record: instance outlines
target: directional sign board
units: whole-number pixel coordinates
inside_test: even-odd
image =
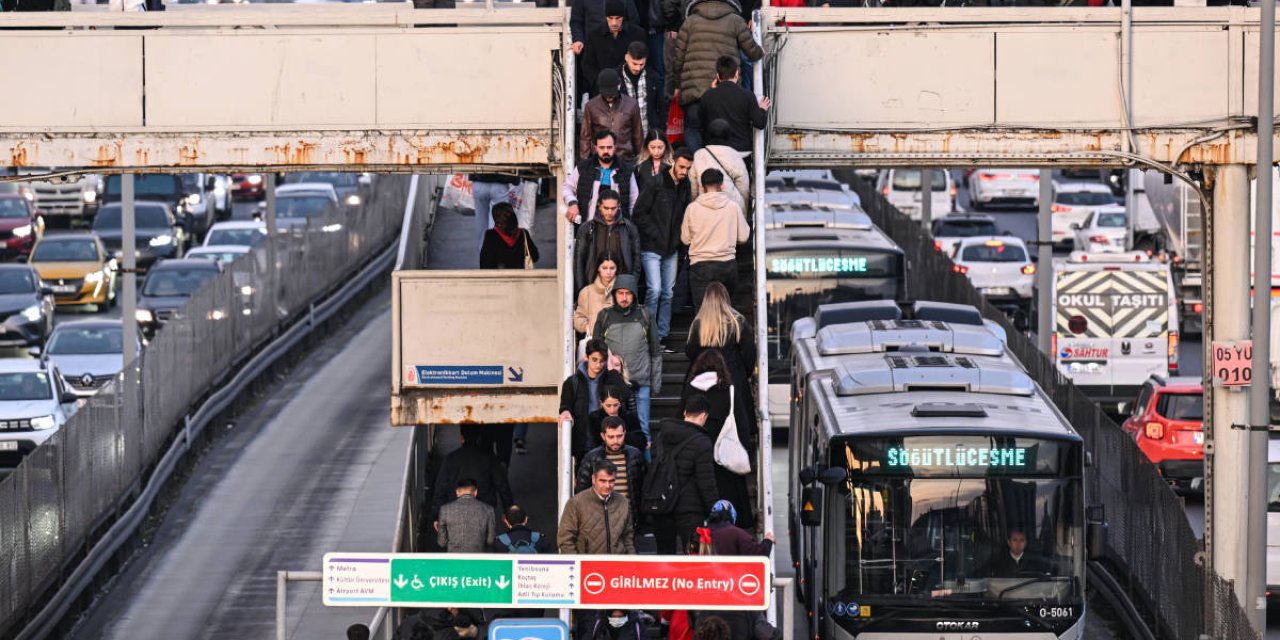
[[[569,628],[562,620],[545,618],[525,619],[500,618],[489,624],[488,640],[569,640]]]
[[[675,609],[764,610],[770,604],[772,565],[767,557],[607,556],[551,555],[409,554],[326,553],[323,570],[323,601],[326,606],[475,607],[493,606],[502,608]]]

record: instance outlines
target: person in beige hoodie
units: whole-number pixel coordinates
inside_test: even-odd
[[[589,334],[595,324],[598,313],[603,309],[612,305],[611,293],[617,273],[617,260],[611,255],[607,255],[601,258],[597,268],[597,275],[594,281],[579,292],[574,314],[574,327],[578,333]]]
[[[709,168],[702,172],[700,179],[703,193],[687,208],[681,228],[681,241],[689,247],[690,272],[689,277],[695,309],[700,307],[707,286],[712,282],[721,282],[732,295],[737,283],[736,246],[750,240],[750,230],[741,207],[723,192],[724,174],[717,169]]]

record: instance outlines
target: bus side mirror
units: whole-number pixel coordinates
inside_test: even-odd
[[[798,480],[803,485],[811,485],[816,480],[817,475],[813,467],[806,467],[798,472]]]
[[[820,526],[822,521],[822,514],[823,496],[824,488],[820,486],[803,487],[801,494],[801,503],[800,516],[801,524],[806,527],[813,527]]]
[[[1101,505],[1092,505],[1087,508],[1086,525],[1086,544],[1087,556],[1090,561],[1102,560],[1105,556],[1108,526],[1105,520],[1105,507]]]
[[[829,467],[820,474],[818,479],[823,485],[830,486],[846,481],[848,477],[847,471],[842,467]]]

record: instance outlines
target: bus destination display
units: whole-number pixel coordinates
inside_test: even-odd
[[[1027,467],[1031,459],[1025,447],[987,447],[957,446],[953,448],[943,447],[892,447],[887,450],[886,463],[891,469],[898,467],[1000,467],[1014,469],[1022,469]]]

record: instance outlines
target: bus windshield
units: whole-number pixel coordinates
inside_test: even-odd
[[[778,364],[770,367],[770,381],[782,383],[789,381],[790,327],[796,320],[812,316],[822,304],[871,300],[897,300],[905,296],[901,254],[891,251],[844,248],[769,251],[766,256],[767,317],[771,359]]]
[[[1025,438],[995,438],[976,436],[920,436],[891,438],[861,439],[832,447],[833,463],[845,464],[851,476],[827,498],[826,544],[832,599],[872,606],[870,623],[897,606],[981,611],[996,606],[1001,618],[1012,613],[1034,623],[1054,626],[1080,614],[1084,565],[1083,499],[1077,443]]]

